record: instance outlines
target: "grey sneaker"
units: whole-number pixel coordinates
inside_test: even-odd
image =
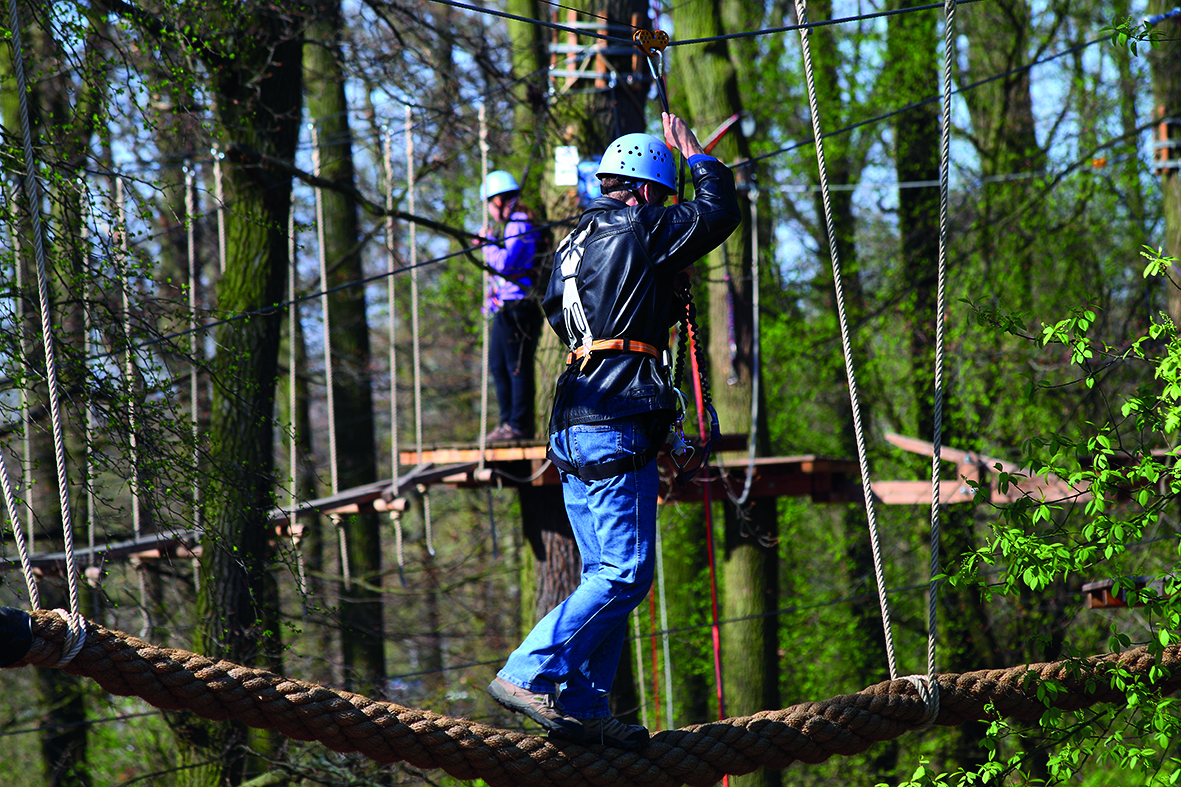
[[[497,676],[488,686],[487,691],[499,704],[511,711],[524,714],[550,732],[566,737],[580,735],[583,725],[579,720],[565,716],[557,706],[554,695],[529,691]]]
[[[612,717],[588,719],[574,719],[579,722],[581,728],[576,735],[569,735],[562,731],[553,731],[554,736],[585,745],[600,744],[633,751],[639,751],[646,747],[649,741],[649,731],[643,726],[626,724]]]

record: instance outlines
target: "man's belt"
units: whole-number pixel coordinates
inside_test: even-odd
[[[662,351],[652,345],[640,341],[623,338],[625,339],[600,339],[594,340],[587,345],[578,346],[568,354],[566,361],[567,365],[571,364],[576,360],[583,360],[584,367],[591,353],[598,351],[611,350],[649,354],[658,360],[662,359]]]

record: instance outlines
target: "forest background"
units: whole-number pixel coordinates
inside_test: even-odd
[[[301,517],[301,541],[275,537],[272,509],[392,477],[398,444],[470,442],[481,433],[481,267],[465,250],[484,219],[478,193],[482,165],[514,171],[542,222],[577,215],[575,190],[554,184],[555,147],[574,146],[587,159],[620,132],[659,129],[659,105],[645,66],[627,46],[586,38],[444,2],[204,2],[18,2],[68,447],[71,508],[59,505],[34,277],[35,264],[10,24],[0,54],[4,447],[22,505],[11,514],[40,553],[60,550],[65,521],[103,545],[183,531],[200,552],[86,563],[85,615],[145,638],[444,713],[520,729],[482,690],[523,631],[574,582],[577,568],[554,489],[405,490],[411,507],[395,516]],[[987,459],[977,501],[944,507],[938,671],[970,671],[1171,642],[1179,619],[1171,598],[1179,532],[1175,456],[1179,293],[1168,259],[1181,253],[1179,21],[1127,22],[1167,11],[1166,3],[975,1],[955,11],[946,313],[936,307],[942,10],[886,3],[813,3],[808,20],[848,19],[810,33],[837,241],[873,479],[929,479],[929,458],[897,449],[886,433],[931,439],[937,323],[946,329],[943,444],[1057,474],[1075,487],[1066,497],[1014,494],[1015,503],[992,503],[1016,479]],[[741,118],[714,150],[739,176],[744,229],[698,266],[696,294],[710,380],[725,433],[752,434],[759,456],[856,456],[799,42],[792,3],[509,0],[495,9],[630,39],[633,26],[664,28],[679,44],[666,51],[671,106],[704,136],[729,118]],[[889,676],[863,506],[812,496],[713,504],[725,714],[737,715],[857,690]],[[363,760],[111,696],[56,669],[0,672],[0,755],[8,784],[445,784],[451,778]],[[1173,701],[1139,691],[1127,708],[1048,714],[1041,725],[974,724],[925,730],[850,759],[737,778],[735,784],[1059,783],[1173,783],[1180,773]],[[659,729],[716,719],[707,523],[699,503],[661,507],[666,620],[642,604],[616,688],[616,713]],[[877,506],[896,645],[903,673],[925,671],[928,506]],[[1134,597],[1136,576],[1155,579],[1138,608],[1087,610],[1083,583],[1113,577]],[[551,336],[538,352],[538,418],[543,423],[560,355]],[[0,602],[28,608],[23,577],[0,573]],[[43,607],[65,603],[60,574],[39,577]],[[577,66],[601,74],[572,80],[552,72]],[[325,365],[324,314],[330,318],[331,364]],[[16,565],[9,532],[0,557]]]

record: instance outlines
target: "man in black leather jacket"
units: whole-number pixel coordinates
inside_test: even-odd
[[[544,306],[549,322],[570,349],[568,365],[558,382],[550,425],[550,457],[562,472],[564,502],[583,561],[581,585],[533,629],[489,687],[490,694],[508,709],[527,714],[557,737],[634,749],[646,746],[648,730],[613,719],[606,703],[624,642],[626,617],[648,593],[653,578],[658,476],[655,458],[678,407],[664,361],[670,329],[679,316],[676,277],[725,240],[741,222],[733,178],[728,168],[706,154],[683,120],[665,113],[663,120],[666,142],[688,156],[696,193],[694,200],[663,207],[677,185],[672,153],[664,143],[643,133],[623,136],[609,147],[598,170],[604,196],[591,201],[575,229],[558,248]]]

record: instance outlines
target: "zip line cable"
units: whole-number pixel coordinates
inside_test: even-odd
[[[718,41],[762,36],[805,29],[812,29],[866,20],[890,17],[920,11],[937,10],[945,7],[942,2],[911,7],[798,24],[700,38],[669,42],[667,46],[680,46],[702,44]],[[436,3],[488,15],[610,42],[631,45],[633,39],[625,38],[518,15],[493,9],[472,5],[454,0],[430,0]],[[961,4],[975,3],[983,0],[962,0]],[[620,26],[634,27],[629,24]]]
[[[979,80],[952,91],[952,95],[958,95],[975,88],[1033,68],[1074,53],[1095,44],[1107,41],[1107,37],[1100,37],[1068,48],[1057,53]],[[940,101],[941,96],[937,94],[872,117],[829,132],[825,132],[824,138],[834,137],[857,129],[861,127],[889,119],[904,112],[932,103]],[[793,151],[814,143],[814,139],[807,139],[734,164],[731,168],[736,169],[751,166],[759,162],[787,152]]]

